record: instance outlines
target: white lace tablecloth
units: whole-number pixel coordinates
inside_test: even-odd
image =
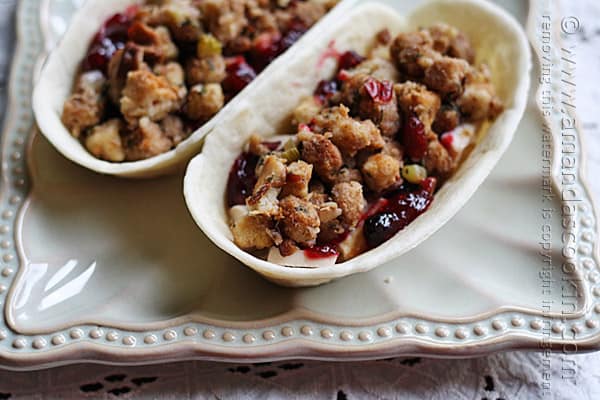
[[[593,400],[600,399],[600,353],[564,357],[560,352],[552,356],[551,389],[547,392],[542,391],[542,382],[549,380],[542,376],[542,355],[535,353],[512,352],[467,360],[440,360],[420,358],[391,359],[378,361],[343,363],[292,361],[247,365],[235,365],[206,362],[184,362],[156,366],[128,367],[77,365],[36,372],[0,372],[0,399],[43,398],[92,398],[231,399],[311,398],[344,399],[433,399],[506,400],[547,398]],[[577,53],[577,106],[585,136],[588,155],[589,181],[596,199],[600,199],[600,116],[598,109],[600,102],[600,3],[596,0],[560,0],[564,15],[577,17],[581,23],[581,32],[566,39],[569,45],[574,45]],[[6,88],[14,38],[14,0],[0,0],[0,110],[4,110]],[[576,371],[575,376],[562,370],[574,366]]]

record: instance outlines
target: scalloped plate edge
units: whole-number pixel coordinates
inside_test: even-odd
[[[82,326],[42,335],[28,336],[12,331],[6,323],[6,314],[0,323],[0,366],[13,369],[34,369],[85,361],[112,364],[143,364],[198,359],[238,362],[252,362],[293,358],[336,360],[354,360],[406,355],[423,355],[441,357],[463,357],[476,356],[498,351],[520,349],[539,350],[543,337],[540,315],[519,317],[512,313],[494,315],[479,322],[458,324],[438,323],[434,325],[409,318],[366,326],[337,326],[309,320],[280,321],[274,325],[243,330],[191,322],[150,332],[125,331],[108,327]],[[23,0],[18,7],[18,44],[13,62],[8,105],[2,139],[2,187],[0,191],[0,237],[5,236],[0,243],[0,301],[6,306],[6,297],[15,280],[19,266],[13,231],[19,211],[27,200],[29,185],[24,160],[28,134],[32,131],[33,119],[30,107],[31,88],[37,53],[43,47],[37,19],[40,12],[40,1]],[[557,350],[569,345],[584,352],[600,348],[600,325],[595,314],[600,312],[600,303],[586,301],[586,315],[568,320],[569,328],[552,332],[546,344]],[[582,223],[597,233],[596,216],[585,181],[583,156],[579,153],[578,184],[588,203]],[[587,300],[597,297],[593,283],[600,281],[598,247],[593,243],[592,265],[586,275],[585,287]],[[541,13],[545,2],[533,0],[530,4],[528,36],[536,44],[536,30],[531,27]],[[564,339],[564,330],[572,332],[574,338]],[[554,148],[558,148],[557,133],[553,130]],[[558,155],[555,151],[554,168],[556,174]],[[581,135],[578,133],[578,148],[581,149]],[[536,97],[539,107],[540,91]]]

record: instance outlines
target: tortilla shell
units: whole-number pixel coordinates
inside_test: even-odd
[[[124,177],[141,178],[149,178],[174,172],[200,151],[205,136],[227,115],[235,114],[239,102],[252,91],[253,87],[269,77],[271,72],[286,64],[285,59],[293,53],[296,47],[310,43],[318,38],[320,29],[328,25],[328,20],[337,20],[357,0],[343,0],[285,53],[272,62],[255,80],[229,102],[213,117],[172,150],[145,160],[129,162],[114,163],[96,158],[86,150],[79,140],[71,135],[61,121],[61,117],[64,103],[70,95],[79,65],[87,51],[90,42],[100,27],[109,17],[135,3],[141,3],[141,0],[88,0],[75,14],[67,31],[58,45],[50,54],[41,72],[33,94],[33,108],[40,131],[62,155],[72,161],[96,172]]]
[[[467,201],[488,175],[510,143],[525,109],[530,80],[529,73],[531,66],[530,52],[526,36],[519,24],[504,10],[485,1],[476,0],[442,1],[429,2],[405,18],[392,9],[377,3],[363,4],[323,30],[319,41],[297,50],[286,66],[276,71],[238,104],[237,115],[221,122],[208,136],[202,153],[190,161],[185,178],[184,193],[188,207],[194,219],[207,236],[218,246],[240,261],[274,282],[286,286],[312,286],[355,273],[367,271],[400,256],[422,242],[446,223]],[[322,60],[332,43],[339,52],[352,49],[364,54],[374,41],[376,33],[385,28],[389,29],[394,37],[398,32],[430,25],[436,22],[446,22],[463,30],[474,43],[479,61],[485,61],[490,67],[496,88],[505,105],[505,111],[490,125],[488,130],[451,179],[445,182],[437,194],[429,210],[385,243],[348,261],[329,267],[314,269],[286,267],[267,262],[237,247],[232,240],[224,198],[229,169],[252,133],[267,137],[288,132],[291,113],[303,97],[311,95],[320,79],[330,78],[337,66],[334,60]]]

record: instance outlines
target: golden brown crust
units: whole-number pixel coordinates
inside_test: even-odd
[[[224,106],[225,98],[220,84],[211,84],[200,84],[191,88],[188,94],[184,111],[187,117],[192,120],[199,120],[204,121],[208,120],[216,114]]]
[[[416,32],[402,33],[395,38],[390,47],[390,55],[392,60],[400,72],[408,79],[420,79],[424,77],[426,69],[432,64],[436,54],[431,48],[433,41],[428,31],[421,30]]]
[[[378,80],[394,82],[398,81],[400,77],[399,73],[394,64],[389,60],[378,57],[366,59],[348,73],[352,75],[357,75],[359,74],[368,75]]]
[[[138,119],[146,117],[153,121],[160,121],[170,113],[179,109],[181,101],[178,89],[170,84],[168,80],[164,77],[155,75],[151,72],[146,70],[133,71],[128,73],[127,80],[120,102],[121,106],[121,111],[128,123],[133,126],[137,125]]]
[[[284,257],[290,256],[300,250],[298,246],[295,243],[295,242],[289,239],[287,239],[282,241],[282,242],[279,246],[279,250],[280,254]]]
[[[139,121],[138,127],[128,136],[125,146],[126,159],[130,161],[134,161],[148,158],[165,152],[171,149],[174,144],[164,134],[160,126],[156,123],[152,121],[147,117],[142,117]]]
[[[104,102],[103,89],[105,81],[101,74],[94,72],[89,72],[81,75],[78,80],[74,92],[65,103],[61,119],[63,123],[74,137],[79,137],[83,131],[101,122],[104,112]]]
[[[429,174],[436,175],[443,179],[449,177],[456,167],[456,162],[452,157],[444,146],[436,140],[434,140],[429,142],[427,151],[423,163]]]
[[[271,226],[271,222],[269,218],[264,216],[247,215],[235,222],[230,226],[235,244],[241,248],[247,250],[259,250],[271,247],[274,243],[269,232]]]
[[[392,38],[389,29],[386,28],[377,33],[376,37],[378,44],[382,45],[386,45],[390,44]]]
[[[340,169],[338,173],[336,174],[332,183],[335,184],[344,182],[348,182],[355,181],[361,183],[363,180],[361,172],[355,168],[351,168],[345,167]]]
[[[399,142],[390,138],[386,138],[384,147],[382,150],[382,154],[390,156],[394,158],[402,163],[404,156],[404,150]]]
[[[384,143],[379,130],[371,120],[359,121],[353,118],[349,114],[349,109],[343,105],[322,110],[314,119],[313,124],[317,131],[331,133],[331,141],[339,148],[342,153],[352,157],[360,150],[367,148],[374,149],[382,148]]]
[[[89,152],[98,158],[113,162],[119,162],[125,160],[125,153],[121,139],[120,132],[123,128],[122,123],[119,119],[112,119],[100,125],[95,126],[85,140],[85,145]]]
[[[300,102],[298,106],[294,110],[292,118],[292,124],[295,125],[304,124],[308,125],[319,113],[323,107],[320,101],[319,101],[313,96],[308,96]]]
[[[311,245],[316,241],[319,232],[320,222],[318,212],[315,205],[306,200],[293,196],[287,196],[280,201],[281,213],[280,225],[284,234],[298,244]]]
[[[368,187],[375,192],[381,192],[397,184],[401,180],[400,171],[402,164],[399,160],[389,155],[379,153],[369,157],[362,167],[363,176]]]
[[[337,241],[341,235],[343,235],[346,229],[345,228],[339,219],[334,219],[334,220],[327,222],[322,223],[320,227],[319,240],[325,243]]]
[[[351,182],[344,182],[336,184],[331,191],[333,200],[338,204],[342,211],[342,220],[346,226],[351,227],[355,226],[361,218],[363,212],[366,205],[366,202],[363,196],[363,192],[362,185],[355,181]]]
[[[119,49],[113,56],[108,64],[107,77],[108,75],[108,94],[110,99],[115,105],[119,105],[123,89],[125,86],[129,72],[141,69],[147,69],[148,67],[144,61],[144,53],[139,46],[132,43],[127,43],[123,49]]]
[[[220,83],[226,78],[226,67],[224,58],[220,55],[215,55],[203,59],[191,58],[186,62],[186,76],[188,85],[193,86],[202,83]]]
[[[423,80],[427,87],[437,92],[443,97],[447,97],[454,98],[462,93],[463,89],[463,82],[467,73],[470,68],[469,64],[464,60],[445,56],[437,58],[434,62],[426,71]]]
[[[301,160],[292,163],[287,166],[287,171],[286,182],[282,189],[281,195],[284,197],[288,195],[293,195],[297,197],[304,198],[308,196],[309,183],[312,177],[313,165],[309,164]]]
[[[340,150],[328,139],[323,135],[310,133],[301,143],[301,156],[303,160],[313,165],[315,173],[325,181],[332,181],[343,164],[343,160]]]
[[[228,43],[240,35],[243,30],[248,24],[248,20],[245,14],[245,0],[205,0],[199,4],[204,26],[216,37],[223,43]]]
[[[432,128],[437,134],[442,134],[453,130],[459,125],[461,121],[461,117],[460,112],[457,106],[453,104],[443,104],[440,108],[435,118]]]
[[[495,89],[490,80],[489,71],[484,64],[478,69],[473,69],[467,73],[464,92],[457,101],[458,106],[468,121],[477,121],[487,119],[495,119],[503,110],[503,106],[502,102],[495,93]]]
[[[442,23],[437,23],[428,28],[428,30],[433,41],[432,45],[434,49],[442,54],[447,55],[451,57],[464,59],[471,64],[474,63],[475,56],[475,52],[470,41],[467,36],[455,27]]]
[[[166,2],[159,7],[152,10],[152,15],[148,23],[156,25],[163,25],[167,27],[175,40],[182,42],[193,42],[197,40],[201,32],[201,28],[199,23],[200,13],[199,9],[193,5],[191,0],[180,0],[176,2]]]
[[[171,85],[181,87],[185,89],[185,74],[183,69],[179,63],[175,62],[170,62],[166,64],[159,64],[154,67],[154,72],[158,75],[164,76],[168,81]]]
[[[161,128],[165,135],[173,144],[175,146],[188,137],[189,131],[185,128],[182,120],[177,116],[173,115],[169,115],[163,119],[160,124]]]
[[[295,4],[294,11],[295,17],[301,21],[306,26],[310,26],[317,22],[321,18],[322,18],[327,11],[327,9],[323,2],[312,0],[314,1],[298,2]]]
[[[128,30],[128,39],[137,44],[143,52],[146,59],[152,62],[162,63],[176,59],[178,55],[178,49],[172,41],[168,30],[164,27],[160,26],[153,28],[140,21],[135,21]]]
[[[405,117],[413,115],[417,116],[422,123],[426,126],[431,126],[441,105],[440,96],[434,92],[429,90],[424,85],[409,81],[403,83],[394,85],[395,92],[398,99],[398,104]]]

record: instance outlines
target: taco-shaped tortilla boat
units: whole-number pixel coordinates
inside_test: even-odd
[[[364,4],[321,32],[320,41],[300,50],[285,68],[275,72],[238,106],[237,115],[220,124],[207,139],[203,152],[189,163],[184,185],[187,206],[198,225],[219,247],[274,282],[289,286],[314,285],[376,267],[412,249],[437,230],[464,205],[491,170],[510,143],[524,111],[529,85],[530,54],[525,34],[514,19],[497,7],[479,0],[429,2],[406,18],[377,3]]]
[[[38,126],[47,139],[67,158],[96,172],[127,177],[150,177],[168,173],[181,166],[200,150],[205,135],[218,123],[222,116],[232,113],[238,100],[252,90],[253,82],[262,80],[292,51],[296,40],[306,40],[310,43],[318,38],[319,21],[330,18],[337,19],[354,0],[308,0],[288,2],[266,2],[251,0],[125,0],[89,0],[78,11],[63,38],[47,59],[34,92],[33,104]]]

